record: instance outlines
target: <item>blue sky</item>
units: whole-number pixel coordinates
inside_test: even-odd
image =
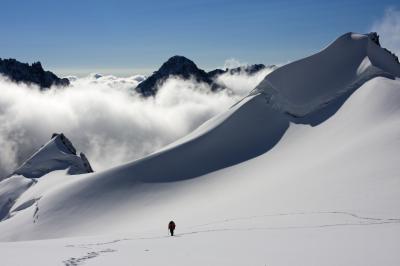
[[[154,69],[171,56],[176,54],[183,55],[195,61],[200,68],[211,69],[223,65],[226,59],[235,58],[243,62],[272,64],[283,63],[297,59],[319,50],[340,35],[348,31],[361,32],[369,31],[373,22],[382,17],[386,8],[399,6],[398,1],[284,1],[251,1],[200,0],[192,1],[173,0],[147,1],[90,1],[86,0],[74,1],[1,1],[0,32],[0,57],[5,58],[11,57],[26,62],[41,61],[45,68],[61,74],[82,73],[86,71],[102,70],[109,73],[126,75],[132,73],[147,72]]]

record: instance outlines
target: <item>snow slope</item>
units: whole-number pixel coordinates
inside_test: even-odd
[[[31,198],[20,205],[18,201],[37,190],[37,187],[43,187],[43,184],[48,184],[47,179],[27,193],[23,193],[39,181],[37,179],[46,174],[55,175],[51,172],[58,170],[65,170],[65,175],[73,175],[92,172],[93,171],[85,155],[81,152],[79,156],[76,155],[76,150],[70,141],[62,134],[53,134],[51,140],[43,146],[14,171],[14,173],[0,182],[0,221],[12,217],[14,212],[24,209],[34,204],[40,197],[40,195]],[[61,180],[58,178],[51,178],[50,184],[55,184],[59,185]],[[67,176],[62,178],[68,180],[71,179]],[[43,188],[48,188],[48,185]]]
[[[34,180],[25,178],[22,176],[13,176],[0,182],[0,221],[9,217],[9,212],[11,208],[15,203],[18,198],[34,183]]]
[[[400,259],[397,249],[400,243],[399,174],[400,91],[399,64],[373,41],[374,35],[346,34],[318,54],[280,68],[266,77],[254,92],[223,114],[207,122],[190,135],[150,156],[103,172],[69,176],[60,170],[43,176],[18,198],[12,208],[13,217],[0,222],[0,240],[7,241],[55,238],[64,239],[14,243],[0,243],[0,254],[9,265],[23,265],[30,260],[40,260],[43,265],[130,265],[134,264],[147,265],[253,265],[399,265]],[[177,222],[177,237],[168,239],[166,225],[171,218]],[[301,81],[296,80],[296,73],[305,67]],[[22,250],[31,250],[22,258],[14,254]],[[337,64],[337,54],[345,55]]]
[[[1,223],[1,237],[17,239],[14,231],[11,238],[10,230],[22,230],[18,239],[69,236],[73,238],[14,243],[0,243],[0,253],[7,265],[28,265],[27,261],[38,260],[44,265],[71,265],[83,263],[87,265],[170,265],[171,260],[175,265],[379,265],[398,265],[400,258],[398,251],[400,232],[400,212],[398,208],[400,178],[398,178],[399,165],[398,152],[400,145],[398,138],[400,113],[400,81],[377,78],[368,82],[352,95],[334,117],[314,128],[304,125],[292,124],[283,138],[271,151],[246,162],[211,173],[202,177],[178,182],[138,184],[94,192],[99,188],[84,188],[85,192],[91,192],[84,200],[68,198],[69,202],[60,202],[74,189],[79,187],[72,184],[83,182],[78,174],[72,177],[77,180],[62,184],[54,191],[45,193],[39,203],[39,219],[33,224],[34,207],[18,212],[14,217]],[[166,224],[172,217],[177,223],[177,237],[173,239],[167,237]],[[36,188],[57,175],[43,177],[30,190]],[[111,236],[75,237],[86,234]],[[54,209],[49,209],[47,205],[53,205]],[[84,179],[94,175],[89,173]]]

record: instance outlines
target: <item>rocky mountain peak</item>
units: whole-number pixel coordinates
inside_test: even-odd
[[[12,81],[17,82],[23,82],[29,84],[33,84],[37,85],[42,89],[46,89],[54,85],[59,86],[67,86],[70,84],[68,79],[64,78],[60,78],[53,73],[49,71],[45,71],[42,66],[40,62],[35,62],[30,65],[27,63],[22,63],[14,59],[0,59],[0,73],[8,78]]]
[[[183,79],[188,79],[193,78],[197,81],[206,83],[212,86],[212,81],[204,70],[199,69],[194,62],[187,58],[183,56],[175,55],[167,60],[162,66],[149,77],[144,81],[137,86],[137,91],[141,93],[145,96],[153,96],[156,94],[158,85],[163,83],[169,76],[175,76],[179,77]]]

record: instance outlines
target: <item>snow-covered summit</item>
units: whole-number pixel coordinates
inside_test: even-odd
[[[337,39],[325,49],[320,52],[305,58],[283,66],[274,71],[265,78],[254,90],[252,94],[264,94],[266,99],[275,108],[288,113],[296,117],[302,117],[315,111],[325,106],[330,102],[344,94],[351,93],[367,81],[375,77],[381,76],[393,79],[400,76],[400,65],[397,57],[385,49],[380,47],[379,40],[379,36],[375,33],[366,34],[346,33]]]
[[[50,140],[22,164],[20,167],[15,170],[14,174],[21,175],[30,178],[38,178],[52,171],[57,170],[68,169],[68,174],[79,174],[93,172],[90,164],[85,155],[81,153],[77,156],[77,151],[68,138],[67,139],[63,133],[59,134],[55,133]]]

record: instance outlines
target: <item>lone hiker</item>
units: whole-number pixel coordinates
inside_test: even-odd
[[[174,222],[175,221],[170,221],[168,225],[168,228],[170,232],[171,236],[175,235],[174,234],[174,231],[176,226]]]

